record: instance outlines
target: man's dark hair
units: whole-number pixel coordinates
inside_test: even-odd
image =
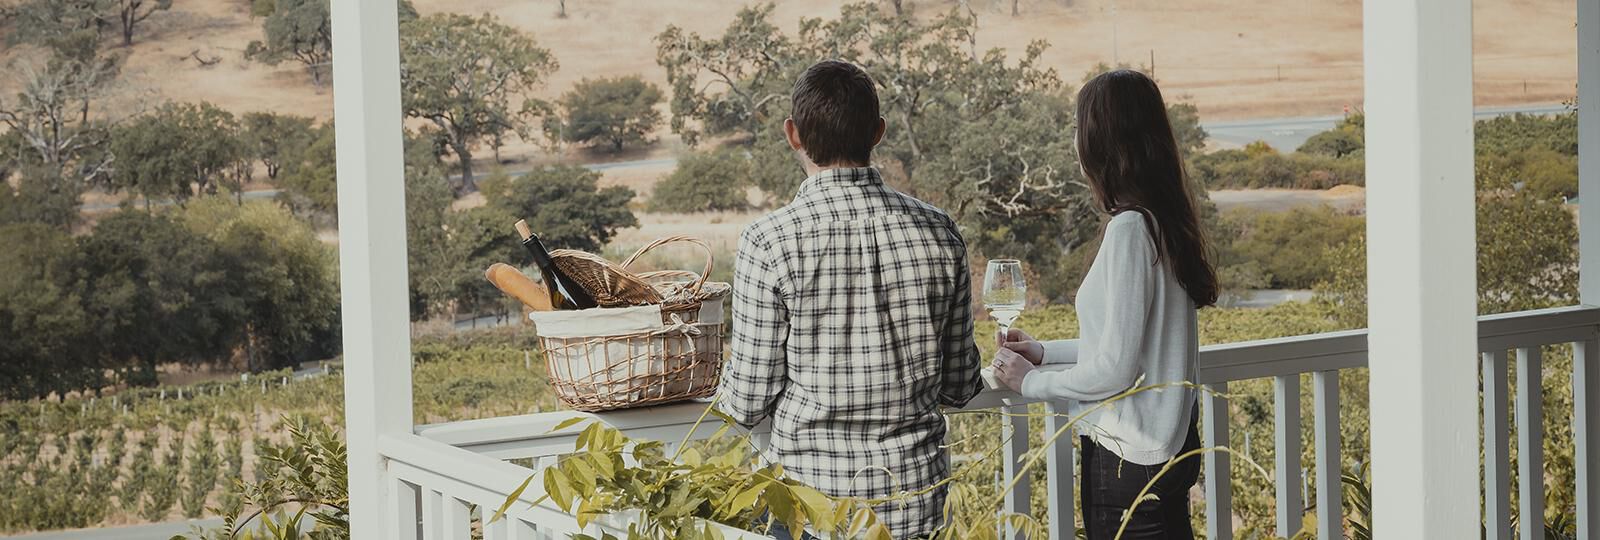
[[[807,156],[817,165],[831,165],[840,163],[869,164],[880,117],[880,107],[873,80],[859,67],[846,62],[827,60],[810,66],[795,83],[792,94],[792,117]]]

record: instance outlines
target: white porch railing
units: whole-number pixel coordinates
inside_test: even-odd
[[[603,422],[635,438],[677,443],[700,417],[705,404],[691,403],[599,414],[556,412],[419,426],[416,435],[380,438],[386,477],[395,495],[387,504],[393,524],[409,538],[467,539],[475,517],[495,509],[532,470],[502,460],[529,457],[547,464],[574,447],[577,429],[549,432],[559,422],[578,414]],[[1366,366],[1366,332],[1360,330],[1211,346],[1202,349],[1200,382],[1224,393],[1231,381],[1274,378],[1278,530],[1299,531],[1304,508],[1299,450],[1301,422],[1299,375],[1312,375],[1317,524],[1319,539],[1343,538],[1340,483],[1338,370]],[[1575,449],[1580,519],[1592,519],[1584,509],[1592,508],[1600,467],[1592,440],[1600,418],[1600,308],[1580,306],[1482,317],[1478,329],[1484,404],[1485,516],[1489,539],[1511,539],[1507,398],[1509,354],[1514,350],[1518,374],[1540,373],[1542,345],[1574,344]],[[1542,518],[1519,520],[1521,538],[1543,538],[1542,414],[1540,376],[1518,376],[1514,419],[1518,426],[1520,515]],[[485,526],[484,539],[562,538],[580,530],[574,518],[548,505],[532,508],[528,503],[539,497],[541,482],[536,478],[505,520]],[[1074,447],[1064,443],[1047,452],[1046,510],[1051,538],[1074,538]],[[1226,540],[1232,537],[1229,455],[1210,452],[1204,466],[1207,538]],[[1209,392],[1202,397],[1202,433],[1207,447],[1228,444],[1228,400]],[[1011,442],[1003,449],[1005,462],[1012,465],[1029,448],[1026,418],[1013,417],[1006,430]],[[973,400],[966,409],[1024,408],[1029,401],[1009,392],[990,391]],[[1005,496],[1006,511],[1028,513],[1031,485],[1022,481]],[[691,440],[714,432],[718,421],[710,417]],[[1044,428],[1052,433],[1066,420],[1050,416]],[[729,529],[729,537],[754,536]]]

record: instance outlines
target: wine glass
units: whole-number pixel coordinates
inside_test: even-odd
[[[1000,336],[1004,339],[1008,334],[1010,327],[1020,315],[1025,306],[1026,294],[1026,286],[1020,261],[1015,259],[994,259],[988,261],[983,285],[982,300],[985,307],[998,324]]]

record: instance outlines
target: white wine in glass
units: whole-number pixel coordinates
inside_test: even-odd
[[[1013,259],[995,259],[988,261],[986,270],[982,296],[983,304],[997,322],[1001,336],[1006,336],[1011,326],[1023,311],[1026,301],[1026,287],[1020,261]]]

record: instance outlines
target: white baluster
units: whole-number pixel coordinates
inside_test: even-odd
[[[1317,507],[1318,537],[1323,540],[1343,539],[1342,484],[1341,478],[1342,462],[1340,448],[1341,435],[1339,430],[1340,420],[1339,375],[1338,371],[1319,371],[1312,374],[1314,393],[1315,466]]]
[[[1072,540],[1076,538],[1076,522],[1074,514],[1074,497],[1073,490],[1075,474],[1073,447],[1076,436],[1068,428],[1047,451],[1047,514],[1049,522],[1049,538],[1053,540]],[[1044,430],[1043,437],[1051,437],[1068,424],[1067,409],[1065,403],[1047,402],[1045,406]]]
[[[1026,405],[1004,407],[1002,411],[1019,416],[1008,416],[1003,423],[1003,436],[1008,439],[1004,446],[1003,455],[1003,486],[1016,478],[1021,465],[1018,461],[1027,452],[1029,431]],[[1028,476],[1022,476],[1013,487],[1004,494],[1004,512],[1025,515],[1031,514],[1030,503],[1031,488]],[[1019,532],[1008,526],[1006,536],[1010,538],[1020,538]]]
[[[1304,505],[1300,492],[1301,422],[1299,375],[1276,376],[1274,383],[1275,399],[1275,471],[1277,511],[1277,535],[1284,537],[1293,537],[1302,528]]]
[[[1483,414],[1485,513],[1487,540],[1509,540],[1511,536],[1510,526],[1509,469],[1509,433],[1506,410],[1507,394],[1507,363],[1504,350],[1482,353]]]
[[[423,494],[422,511],[423,539],[428,540],[442,540],[444,536],[444,521],[443,516],[445,496],[438,491],[431,489],[425,489]]]
[[[420,536],[419,519],[420,492],[418,487],[396,477],[390,476],[389,481],[390,491],[389,506],[391,529],[394,533],[394,538],[405,540],[417,540]]]
[[[1230,455],[1224,452],[1207,452],[1204,464],[1204,483],[1206,502],[1206,537],[1211,540],[1232,540],[1231,486]],[[1207,447],[1229,447],[1229,401],[1221,395],[1227,392],[1228,384],[1224,382],[1207,384],[1210,391],[1202,394],[1204,422],[1203,429],[1203,444]]]
[[[1542,439],[1543,431],[1542,404],[1542,349],[1538,347],[1517,349],[1517,394],[1515,402],[1518,442],[1518,464],[1520,487],[1519,519],[1521,539],[1545,539],[1543,520],[1544,512],[1543,505],[1544,496]],[[1506,438],[1506,432],[1500,432],[1497,437]]]
[[[471,506],[466,502],[452,497],[446,496],[443,501],[442,524],[442,540],[470,540],[471,534]]]
[[[1573,375],[1575,415],[1574,437],[1576,446],[1575,461],[1577,476],[1578,538],[1590,539],[1600,537],[1600,526],[1595,523],[1600,517],[1600,341],[1588,340],[1574,344],[1574,371]]]

